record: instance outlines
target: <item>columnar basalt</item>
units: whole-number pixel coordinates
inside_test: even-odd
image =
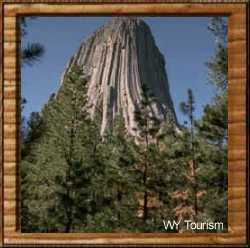
[[[152,104],[151,109],[152,114],[161,120],[171,119],[177,124],[175,112],[170,94],[167,75],[165,69],[165,61],[163,56],[156,45],[149,26],[141,19],[130,17],[115,17],[106,24],[93,33],[87,40],[82,43],[79,49],[69,62],[62,78],[62,85],[65,76],[74,63],[82,67],[85,75],[88,79],[88,93],[91,117],[95,119],[96,113],[101,114],[101,131],[102,133],[113,124],[115,117],[119,114],[123,116],[126,128],[130,134],[135,134],[135,130],[136,124],[134,118],[134,112],[136,108],[140,106],[141,99],[140,94],[142,84],[146,84],[152,94],[156,97],[156,101]]]

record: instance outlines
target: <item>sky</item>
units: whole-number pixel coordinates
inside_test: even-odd
[[[208,81],[208,72],[205,63],[215,53],[215,38],[207,28],[210,18],[208,17],[142,17],[149,26],[155,39],[156,44],[165,58],[166,64],[166,69],[169,81],[170,91],[179,123],[182,124],[186,118],[181,112],[179,108],[180,102],[187,100],[187,89],[189,88],[193,90],[196,103],[196,109],[195,114],[197,119],[201,116],[205,105],[210,102],[215,93],[215,89]],[[40,42],[45,48],[45,53],[41,60],[32,67],[25,65],[21,67],[22,87],[22,97],[26,98],[27,102],[24,109],[23,115],[27,118],[32,111],[40,111],[49,98],[52,93],[56,92],[59,87],[60,78],[70,57],[77,51],[81,43],[97,29],[112,17],[37,17],[36,19],[27,19],[27,35],[22,38],[22,47],[31,42]]]

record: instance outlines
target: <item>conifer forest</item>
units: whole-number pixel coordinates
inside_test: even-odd
[[[155,46],[149,30],[144,23],[132,20],[113,21],[108,27],[104,27],[90,40],[99,52],[99,57],[93,52],[87,52],[88,40],[79,50],[83,57],[74,57],[64,75],[59,90],[51,96],[40,112],[32,112],[28,118],[22,118],[21,135],[21,160],[20,167],[21,181],[21,232],[50,232],[69,233],[76,232],[97,233],[128,232],[155,233],[166,232],[162,220],[175,220],[186,219],[198,222],[207,221],[224,223],[224,231],[227,231],[227,122],[227,24],[223,18],[213,17],[207,28],[213,36],[216,43],[214,54],[208,61],[204,61],[207,71],[208,83],[216,89],[212,101],[204,107],[202,114],[198,119],[195,114],[197,92],[193,89],[186,89],[186,101],[180,102],[178,107],[187,121],[183,124],[178,123],[169,95],[159,95],[154,87],[159,82],[152,82],[153,78],[160,80],[163,86],[165,74],[161,70],[163,60]],[[35,65],[46,49],[39,43],[31,44],[22,50],[22,65],[27,66]],[[139,74],[144,76],[156,63],[162,77],[152,76],[145,76],[145,80],[137,81],[122,64],[122,56],[128,57],[128,65],[138,58]],[[88,67],[91,61],[102,64],[113,63],[111,73],[91,71]],[[97,48],[102,39],[107,39],[108,47],[114,40],[114,48],[110,60],[108,51]],[[130,88],[123,94],[116,82],[121,85],[125,82],[129,82],[129,77],[132,81],[131,102],[128,97]],[[107,85],[109,91],[99,84],[100,77],[107,77],[111,81]],[[119,39],[125,39],[124,44],[114,35],[110,39],[102,36],[112,33],[120,33]],[[135,33],[136,39],[134,43],[127,37]],[[147,52],[144,59],[141,54],[145,45]],[[25,108],[26,100],[22,96],[22,108]],[[136,58],[133,48],[139,45]],[[24,36],[26,27],[23,19],[22,26]],[[172,232],[185,231],[183,226],[180,230],[168,230]],[[141,65],[149,60],[148,67]],[[150,49],[155,57],[151,57]],[[116,27],[118,32],[112,32]]]

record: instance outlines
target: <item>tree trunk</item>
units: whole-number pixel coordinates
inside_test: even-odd
[[[148,217],[148,205],[147,207],[148,203],[148,193],[146,190],[144,193],[144,198],[143,213],[143,220],[145,223]]]
[[[145,164],[143,178],[143,183],[145,188],[146,188],[144,192],[143,207],[143,220],[145,223],[148,217],[148,200],[147,183],[147,172],[148,168],[147,168],[148,166],[147,155],[145,154],[146,163]]]
[[[69,215],[68,218],[68,220],[66,224],[65,231],[65,233],[69,233],[71,231],[72,219]]]
[[[198,211],[198,207],[197,190],[197,182],[196,171],[197,167],[196,164],[195,151],[194,138],[194,134],[193,127],[194,129],[193,118],[193,113],[192,113],[190,118],[191,128],[191,142],[192,158],[194,172],[193,176],[194,180],[193,190],[194,194],[194,204],[195,220],[197,220]]]
[[[122,193],[120,189],[120,187],[118,187],[117,197],[118,205],[118,212],[117,216],[119,223],[121,219],[120,209],[122,198]]]
[[[147,153],[148,155],[149,147],[148,134],[146,134],[145,139],[146,144],[145,157],[145,162],[143,178],[143,182],[145,189],[144,193],[143,206],[143,220],[145,223],[148,217],[148,197],[147,186],[147,182],[148,164],[148,158]],[[147,124],[146,129],[148,133],[148,121],[147,119]]]

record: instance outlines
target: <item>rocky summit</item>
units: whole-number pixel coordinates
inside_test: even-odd
[[[106,24],[97,30],[85,41],[81,44],[79,49],[71,59],[68,64],[62,78],[61,84],[63,84],[64,78],[74,63],[83,68],[84,73],[88,80],[88,99],[90,107],[90,114],[93,119],[97,111],[102,114],[101,121],[101,134],[108,127],[112,126],[115,118],[119,114],[123,116],[125,125],[129,133],[134,135],[136,126],[134,115],[134,110],[140,106],[142,84],[146,84],[151,92],[156,98],[150,109],[152,115],[163,121],[169,119],[177,123],[176,117],[169,89],[167,74],[165,70],[165,61],[163,56],[156,45],[154,38],[148,25],[142,19],[131,17],[115,17]]]

